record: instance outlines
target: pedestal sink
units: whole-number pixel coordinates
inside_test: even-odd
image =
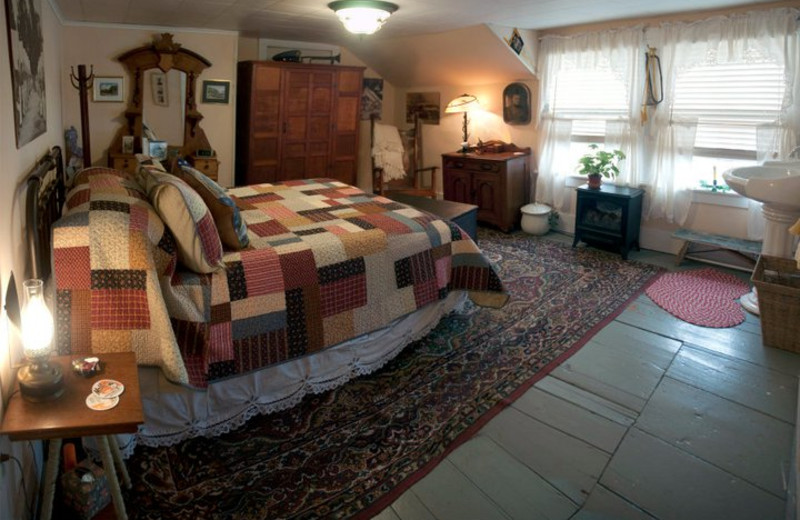
[[[787,230],[800,218],[800,160],[794,161],[768,161],[759,166],[736,168],[723,173],[724,180],[732,189],[741,195],[762,203],[762,211],[766,221],[764,238],[762,246],[762,254],[771,256],[788,258],[792,257],[794,240]],[[748,311],[758,314],[758,301],[755,290],[742,297],[740,301]]]

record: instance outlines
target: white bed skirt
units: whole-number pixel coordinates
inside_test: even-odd
[[[135,436],[120,436],[119,440],[125,457],[133,453],[136,443],[151,446],[169,446],[197,436],[213,437],[240,427],[251,417],[287,409],[299,403],[304,396],[323,392],[339,386],[356,377],[374,372],[398,355],[405,346],[429,333],[444,315],[462,306],[467,299],[466,292],[453,292],[445,299],[397,320],[388,327],[328,348],[316,354],[296,359],[274,366],[213,383],[205,390],[194,389],[168,382],[158,368],[139,367],[140,384],[145,421]]]

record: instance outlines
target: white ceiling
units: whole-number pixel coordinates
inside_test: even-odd
[[[327,5],[330,0],[52,0],[65,21],[109,23],[232,30],[274,39],[329,43],[345,45],[357,37],[345,33],[343,28]],[[405,37],[460,29],[486,23],[526,29],[544,29],[586,23],[760,3],[765,1],[737,0],[437,0],[393,0],[400,7],[379,32],[366,38],[377,39]]]

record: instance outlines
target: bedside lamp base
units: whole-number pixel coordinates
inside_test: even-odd
[[[58,399],[64,393],[63,376],[59,366],[51,366],[45,362],[43,363],[34,363],[28,364],[20,368],[18,372],[18,380],[21,394],[26,400],[36,402],[43,402]]]

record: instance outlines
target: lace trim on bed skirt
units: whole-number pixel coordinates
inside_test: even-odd
[[[267,402],[259,402],[258,398],[251,398],[241,403],[239,411],[216,423],[207,419],[187,424],[184,430],[160,433],[144,424],[135,436],[126,436],[120,439],[120,448],[124,458],[130,457],[138,443],[151,447],[170,446],[198,436],[213,437],[227,433],[241,427],[250,419],[256,416],[281,411],[297,405],[308,394],[319,394],[338,387],[359,376],[370,374],[380,369],[397,356],[407,345],[424,337],[438,324],[442,317],[451,312],[462,313],[471,303],[465,295],[458,297],[454,305],[441,305],[432,319],[425,325],[409,326],[400,336],[400,341],[397,346],[381,353],[379,357],[366,363],[361,360],[356,349],[350,349],[352,355],[347,373],[325,380],[309,380],[308,376],[303,380],[303,384],[291,395]],[[225,381],[214,384],[225,384]]]

